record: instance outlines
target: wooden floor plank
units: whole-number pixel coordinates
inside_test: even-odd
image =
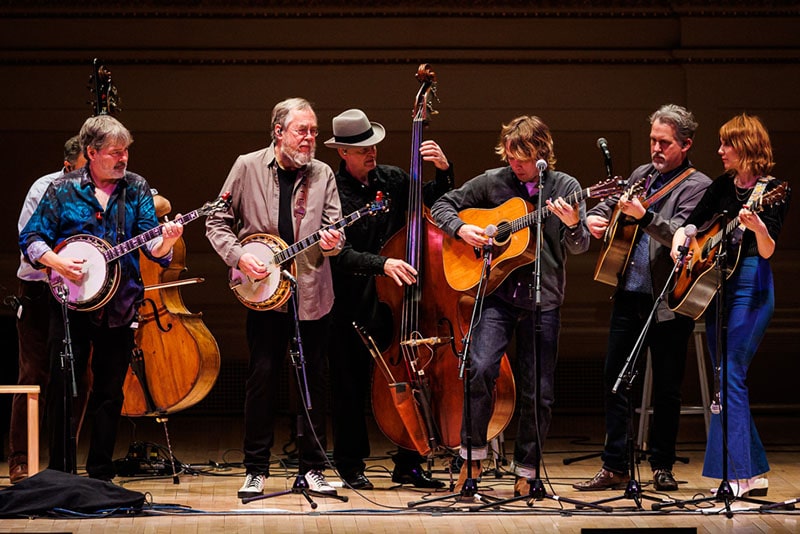
[[[178,485],[169,477],[118,477],[114,483],[147,494],[156,505],[178,505],[194,511],[190,514],[55,520],[49,518],[1,520],[1,532],[106,532],[125,533],[258,532],[295,534],[302,531],[327,532],[431,532],[460,534],[466,532],[511,533],[533,531],[579,533],[586,527],[621,528],[691,527],[700,532],[800,532],[800,511],[746,512],[754,506],[738,502],[733,503],[734,515],[732,519],[719,512],[720,503],[707,503],[705,510],[695,506],[658,513],[651,511],[649,500],[637,511],[631,498],[610,503],[615,509],[610,513],[596,512],[548,498],[529,507],[524,500],[496,509],[470,512],[467,504],[450,501],[410,508],[407,503],[449,492],[449,488],[432,494],[411,488],[395,486],[391,481],[392,464],[388,454],[394,447],[376,430],[372,433],[374,457],[369,460],[367,474],[377,488],[359,493],[341,487],[338,492],[349,497],[348,503],[317,497],[318,509],[312,510],[302,495],[290,494],[243,505],[235,496],[244,476],[240,463],[241,418],[174,417],[170,420],[170,433],[176,458],[192,467],[195,474],[180,474]],[[542,475],[549,495],[587,502],[622,495],[622,490],[586,493],[573,490],[570,484],[593,476],[601,463],[597,457],[565,465],[563,460],[594,452],[600,448],[602,420],[596,417],[564,419],[554,420],[553,431],[545,446]],[[785,432],[787,428],[797,427],[797,420],[762,421],[771,469],[768,501],[777,502],[800,497],[800,449]],[[698,422],[684,418],[678,452],[690,462],[677,464],[674,472],[681,483],[679,491],[668,494],[652,493],[650,469],[646,463],[640,464],[639,479],[647,495],[667,499],[687,499],[707,495],[719,483],[701,476],[704,444],[697,432]],[[480,493],[501,498],[512,498],[514,478],[506,465],[495,471],[492,463],[487,460],[479,486]],[[278,455],[266,486],[266,493],[291,489],[296,474],[284,455]],[[161,427],[147,420],[137,420],[135,441],[156,444],[164,443]],[[439,458],[433,463],[435,477],[449,482],[446,459]],[[124,458],[130,444],[121,431],[117,454]],[[509,460],[514,441],[507,441],[505,448]],[[79,448],[79,463],[85,461],[86,450]],[[338,482],[332,472],[328,471],[329,481]],[[7,466],[0,465],[0,473],[7,473]],[[279,434],[277,444],[286,437]]]

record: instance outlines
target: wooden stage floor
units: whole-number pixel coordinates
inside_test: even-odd
[[[800,532],[800,511],[759,510],[759,504],[733,502],[731,519],[726,516],[720,502],[654,511],[651,504],[671,499],[684,500],[708,495],[717,482],[701,477],[704,442],[693,438],[702,432],[701,418],[683,417],[678,453],[689,461],[675,465],[681,489],[668,494],[653,493],[649,465],[642,462],[639,480],[647,497],[637,509],[635,500],[623,498],[609,503],[611,512],[580,508],[559,499],[567,498],[587,502],[625,495],[623,490],[585,493],[572,490],[571,483],[593,476],[600,463],[596,457],[566,464],[562,461],[600,450],[602,417],[556,417],[545,451],[542,475],[549,498],[528,505],[524,500],[495,509],[471,510],[482,502],[458,503],[452,500],[409,508],[408,503],[447,494],[447,489],[431,494],[409,487],[399,487],[390,482],[392,444],[373,428],[373,457],[368,462],[367,474],[377,488],[359,493],[344,488],[338,491],[349,498],[345,503],[329,498],[317,498],[318,507],[314,510],[301,495],[291,494],[244,504],[235,497],[243,478],[241,466],[241,418],[202,417],[174,415],[168,423],[174,456],[188,468],[175,485],[171,477],[140,476],[114,479],[116,484],[145,494],[153,507],[138,515],[80,519],[1,519],[0,532],[223,532],[246,532],[295,533],[300,531],[329,532],[494,532],[583,532],[587,529],[688,529],[699,532]],[[772,468],[767,502],[782,502],[800,497],[800,445],[797,438],[797,416],[757,417]],[[156,452],[165,444],[163,428],[150,419],[124,420],[118,439],[118,458],[124,458],[131,443],[140,441]],[[479,492],[497,498],[512,498],[514,476],[507,471],[509,466],[486,461]],[[276,492],[291,489],[295,470],[289,455],[283,453],[280,434],[273,451],[276,455],[266,492]],[[435,477],[448,481],[447,458],[438,458],[433,465]],[[510,459],[514,442],[505,442],[506,456]],[[79,449],[78,463],[85,461],[85,450]],[[0,473],[6,477],[7,465],[0,465]],[[329,481],[338,482],[334,474],[328,470]],[[0,484],[8,485],[7,478],[0,478]]]

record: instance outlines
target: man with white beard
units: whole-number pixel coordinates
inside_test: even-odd
[[[269,271],[267,265],[254,254],[245,250],[241,240],[256,233],[272,234],[290,245],[341,219],[340,202],[333,171],[328,165],[314,158],[318,125],[312,105],[302,98],[291,98],[278,103],[273,110],[270,128],[272,143],[266,148],[238,157],[220,191],[233,194],[230,210],[207,217],[206,235],[215,250],[229,267],[237,269],[251,281],[281,274]],[[335,495],[337,491],[326,481],[322,472],[326,465],[326,429],[325,354],[323,350],[329,326],[329,315],[334,299],[330,265],[327,256],[338,254],[344,244],[344,234],[335,230],[321,230],[320,240],[295,257],[299,321],[308,387],[313,407],[309,412],[310,418],[298,417],[299,475],[294,485],[324,494]],[[287,305],[264,311],[249,308],[246,323],[246,335],[251,354],[245,396],[244,463],[247,476],[237,495],[241,499],[263,494],[265,480],[269,475],[270,450],[274,442],[274,428],[280,377],[287,348],[294,335],[294,318],[291,299]]]

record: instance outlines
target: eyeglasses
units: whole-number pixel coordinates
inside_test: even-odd
[[[315,138],[320,134],[318,128],[301,128],[299,129],[290,129],[297,137],[301,139],[305,138],[310,135]]]

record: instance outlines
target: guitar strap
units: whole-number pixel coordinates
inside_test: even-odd
[[[773,179],[772,175],[765,177],[759,177],[759,178],[746,204],[752,206],[763,194],[769,181]]]
[[[307,174],[305,169],[301,170],[300,185],[296,196],[294,209],[295,225],[295,241],[296,243],[299,239],[300,224],[306,213],[307,183]]]
[[[753,206],[760,198],[763,194],[769,181],[774,178],[770,176],[765,177],[760,177],[753,189],[746,203],[747,206]],[[735,246],[738,245],[742,238],[746,229],[744,224],[740,223],[732,233],[730,239],[730,243]]]
[[[117,215],[117,221],[116,244],[119,244],[125,240],[126,199],[127,193],[127,189],[124,185],[120,183],[122,191],[119,197]]]
[[[690,175],[696,171],[693,167],[688,167],[684,172],[664,185],[657,191],[645,200],[646,207],[656,203],[669,193],[673,189],[683,181]]]

